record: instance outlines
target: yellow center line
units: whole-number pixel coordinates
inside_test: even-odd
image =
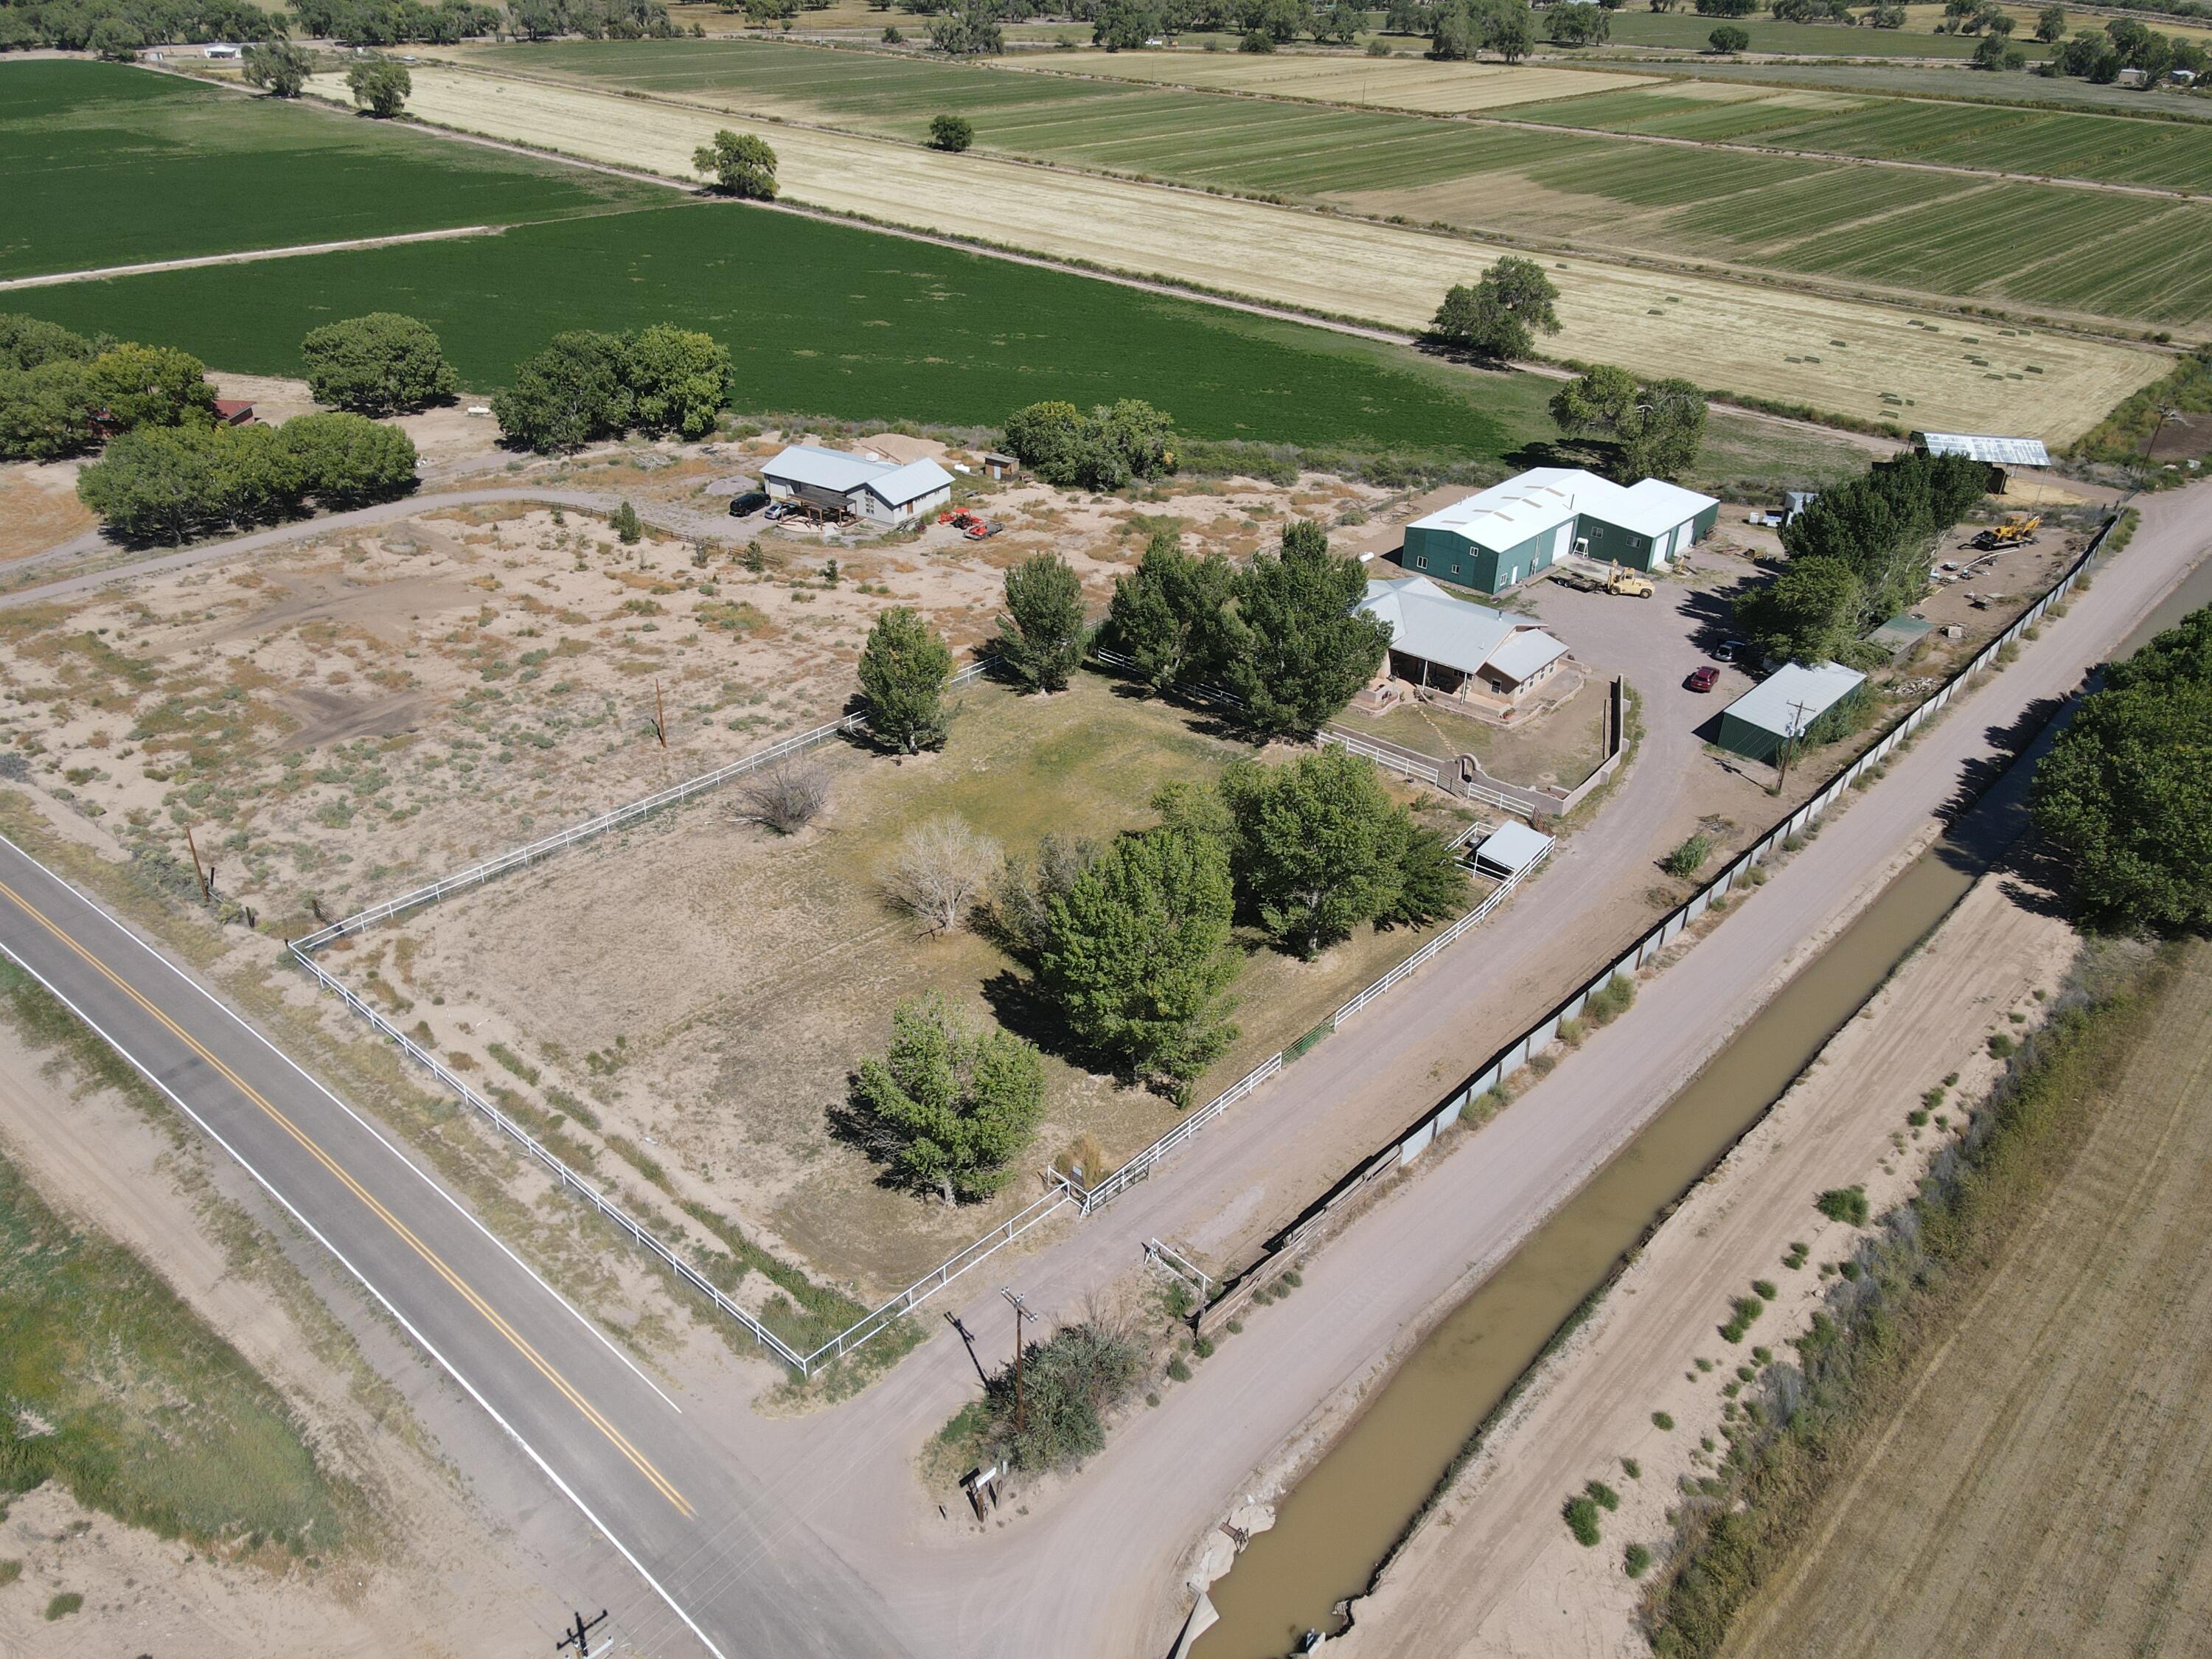
[[[4,882],[0,882],[1,893],[160,1024],[278,1125],[396,1234],[519,1352],[687,1518],[695,1513],[688,1500],[610,1421],[549,1363],[536,1348],[430,1248],[281,1110],[140,993]]]

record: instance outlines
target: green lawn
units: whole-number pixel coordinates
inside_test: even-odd
[[[1869,168],[1850,158],[2038,169],[2085,180],[2212,189],[2212,127],[1924,100],[1845,99],[1837,110],[1793,108],[1784,94],[1733,101],[1694,98],[1674,84],[1514,106],[1503,114],[1553,130],[1100,81],[761,41],[645,41],[503,47],[471,55],[487,66],[626,88],[918,141],[933,114],[957,111],[975,124],[978,149],[1259,194],[1336,203],[1368,213],[1764,268],[1847,276],[1959,298],[2012,299],[2148,322],[2186,325],[2205,313],[2208,289],[2198,252],[2212,240],[2212,210],[2053,185],[2004,184],[2002,197],[1957,200],[1989,179],[1919,169]],[[1790,147],[1816,154],[1788,156],[1633,142],[1623,133]],[[2154,241],[2116,234],[2160,216]],[[1870,39],[1870,33],[1774,25],[1800,33]],[[1622,13],[1615,15],[1670,25],[1683,19]],[[2027,88],[2022,76],[1976,83]]]
[[[655,187],[473,147],[430,142],[416,132],[299,104],[241,96],[203,84],[112,64],[0,58],[0,176],[7,180],[0,226],[0,276],[8,277],[484,223],[508,223],[588,213],[665,196]]]
[[[480,390],[506,384],[514,365],[562,328],[628,329],[670,318],[713,332],[732,350],[739,406],[849,417],[994,426],[1020,404],[1053,396],[1087,404],[1126,395],[1154,400],[1194,435],[1328,446],[1365,445],[1467,459],[1500,459],[1532,437],[1549,437],[1548,384],[1531,375],[1470,375],[1407,350],[864,230],[736,204],[686,203],[667,208],[527,227],[493,238],[422,244],[21,290],[9,305],[79,328],[176,343],[230,371],[297,375],[299,339],[319,323],[382,307],[418,315],[439,330],[466,385]]]
[[[0,1158],[0,1499],[53,1479],[81,1503],[131,1524],[204,1546],[229,1545],[325,1553],[343,1541],[352,1495],[333,1486],[280,1396],[136,1255],[50,1209],[10,1163]],[[13,965],[0,962],[0,1001],[36,1036],[66,1034],[69,1018]]]

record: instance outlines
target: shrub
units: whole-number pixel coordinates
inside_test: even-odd
[[[1859,1227],[1866,1225],[1869,1213],[1869,1203],[1863,1186],[1854,1186],[1847,1188],[1832,1188],[1822,1192],[1815,1200],[1815,1207],[1828,1218]]]
[[[1012,1467],[1032,1473],[1062,1467],[1097,1453],[1104,1444],[1104,1416],[1132,1392],[1142,1371],[1143,1352],[1125,1333],[1099,1322],[1060,1326],[1046,1342],[1030,1342],[1024,1350],[1021,1378],[1021,1429],[1016,1431],[1015,1372],[1012,1364],[992,1377],[986,1388],[986,1402],[990,1425],[987,1437]]]
[[[1770,1302],[1777,1297],[1778,1289],[1773,1282],[1764,1279],[1753,1280],[1752,1286],[1753,1292],[1763,1300]]]
[[[1180,1354],[1171,1358],[1164,1369],[1166,1376],[1176,1382],[1186,1382],[1192,1376],[1191,1368]]]
[[[1651,1564],[1650,1551],[1643,1544],[1630,1544],[1624,1552],[1623,1565],[1626,1575],[1632,1579],[1640,1578]]]
[[[1194,1340],[1191,1349],[1193,1356],[1201,1360],[1210,1358],[1216,1350],[1211,1340],[1201,1335]]]
[[[1668,1413],[1662,1411],[1655,1411],[1651,1416],[1651,1420],[1655,1426],[1664,1431],[1671,1431],[1675,1426],[1674,1420]]]
[[[2014,1038],[2007,1033],[1993,1033],[1988,1039],[1987,1044],[1990,1054],[1998,1060],[2008,1060],[2015,1051],[2017,1045]]]
[[[1586,1484],[1585,1493],[1593,1502],[1607,1511],[1618,1510],[1620,1500],[1617,1492],[1601,1481],[1593,1480]]]
[[[1563,1509],[1563,1517],[1571,1534],[1585,1547],[1595,1547],[1601,1540],[1599,1511],[1596,1504],[1587,1496],[1577,1496],[1567,1500]]]
[[[1686,879],[1694,876],[1711,855],[1712,844],[1710,837],[1701,832],[1692,835],[1665,855],[1662,861],[1662,867],[1669,876]]]
[[[1635,981],[1623,975],[1616,973],[1587,999],[1583,1016],[1591,1025],[1601,1027],[1609,1024],[1632,1006],[1635,996]]]
[[[1641,1473],[1639,1462],[1636,1458],[1625,1456],[1620,1460],[1624,1473],[1630,1480],[1640,1480]]]
[[[937,933],[945,933],[962,925],[1002,861],[998,844],[957,816],[943,815],[913,827],[902,840],[886,877],[888,896]]]
[[[832,787],[830,773],[818,763],[797,757],[787,757],[751,775],[739,786],[737,817],[787,836],[811,823],[826,804]]]
[[[43,1615],[46,1621],[52,1622],[76,1613],[82,1607],[84,1599],[82,1594],[74,1592],[64,1592],[55,1595],[48,1602]]]

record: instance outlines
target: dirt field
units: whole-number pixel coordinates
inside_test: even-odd
[[[0,565],[35,555],[94,527],[94,516],[82,505],[76,494],[76,465],[18,463],[0,465]]]
[[[605,1133],[641,1139],[700,1196],[766,1226],[834,1275],[891,1290],[1038,1192],[1026,1177],[988,1206],[951,1212],[878,1185],[867,1157],[835,1132],[850,1068],[886,1041],[893,1002],[931,987],[1050,1044],[1049,1030],[1030,1024],[1012,962],[975,933],[927,937],[881,893],[900,839],[909,826],[951,813],[1013,853],[1030,853],[1045,831],[1103,838],[1151,819],[1149,796],[1169,779],[1208,780],[1249,748],[1214,734],[1211,719],[1121,695],[1117,683],[1086,674],[1068,692],[1042,701],[985,684],[967,689],[945,752],[902,763],[849,747],[818,751],[836,787],[824,818],[789,840],[732,821],[726,803],[702,802],[650,830],[586,850],[365,938],[343,969],[356,984],[374,967],[397,1009],[507,1087],[517,1073],[491,1046],[520,1056],[550,1107],[588,1096]],[[1202,1099],[1304,1032],[1419,941],[1415,934],[1365,932],[1309,964],[1252,942],[1238,985],[1243,1037],[1199,1085]],[[1117,1162],[1176,1121],[1170,1102],[1054,1060],[1048,1069],[1049,1116],[1036,1143],[1035,1168],[1087,1133]]]
[[[817,128],[774,126],[783,192],[795,202],[1327,313],[1350,313],[1396,329],[1425,328],[1446,285],[1472,278],[1503,249],[1393,226],[1336,219],[1238,199],[903,146]],[[1893,415],[1881,393],[1910,388],[1918,422],[1971,430],[2033,429],[2057,442],[2078,434],[2120,399],[2164,372],[2165,360],[2147,351],[2039,332],[2033,346],[2045,373],[2031,383],[1986,381],[1979,367],[1932,358],[1914,312],[1769,288],[1577,259],[1552,261],[1564,331],[1547,348],[1562,356],[1617,362],[1653,374],[1686,375],[1704,386],[1878,420]],[[691,155],[726,119],[710,111],[420,64],[409,111],[433,124],[692,180]],[[1796,361],[1803,346],[1844,331],[1853,342],[1850,363]],[[336,82],[321,76],[316,90],[331,96]]]
[[[1810,1199],[1826,1188],[1863,1182],[1877,1212],[1907,1194],[1944,1134],[1905,1125],[1922,1091],[1957,1070],[1954,1098],[1973,1098],[1996,1070],[1981,1039],[2057,985],[2075,951],[2072,931],[2039,904],[2016,902],[2012,876],[1984,877],[1940,931],[1828,1046],[1802,1080],[1661,1229],[1584,1328],[1552,1360],[1356,1613],[1347,1653],[1577,1656],[1648,1652],[1634,1621],[1640,1588],[1621,1571],[1622,1547],[1638,1540],[1656,1550],[1671,1530],[1663,1516],[1680,1481],[1708,1473],[1733,1378],[1727,1346],[1715,1333],[1716,1315],[1755,1277],[1784,1281],[1752,1340],[1778,1351],[1808,1322],[1823,1284],[1810,1268],[1791,1275],[1780,1265],[1792,1242],[1805,1242],[1815,1263],[1848,1252],[1854,1231],[1817,1214]],[[1770,1633],[1745,1653],[1961,1652],[1931,1625],[1918,1641],[1891,1617],[1930,1539],[1899,1529],[1893,1541],[1873,1536],[1814,1553],[1849,1573],[1857,1607],[1790,1621],[1791,1638]],[[1603,1519],[1603,1544],[1585,1549],[1559,1522],[1559,1504],[1593,1478],[1618,1489],[1621,1507]],[[1959,1408],[1998,1419],[2018,1400],[1964,1381],[1977,1373],[1964,1368],[1930,1425],[1956,1426]],[[2026,1563],[2021,1551],[1990,1540],[1957,1551],[1988,1582],[2032,1583],[2035,1574],[1989,1575],[1991,1561]],[[1863,1620],[1869,1643],[1851,1648],[1829,1618]],[[1621,1458],[1637,1459],[1640,1476],[1626,1478]],[[1653,1424],[1655,1411],[1672,1416],[1671,1431]],[[1961,1457],[1979,1451],[1961,1434]]]
[[[1000,606],[1003,568],[1048,546],[1062,550],[1090,582],[1096,606],[1155,524],[1181,523],[1191,545],[1247,556],[1292,513],[1323,518],[1384,506],[1383,492],[1316,478],[1292,488],[1205,484],[1143,507],[1027,488],[978,487],[1006,532],[979,546],[945,527],[849,546],[726,515],[726,497],[702,493],[777,447],[767,438],[734,449],[628,450],[531,475],[531,483],[617,494],[726,536],[713,545],[659,533],[623,548],[600,517],[515,506],[434,511],[365,531],[323,532],[284,550],[179,570],[74,603],[0,611],[0,739],[31,762],[30,779],[86,815],[181,858],[188,824],[225,894],[290,924],[319,905],[330,915],[711,766],[842,712],[866,627],[892,603],[918,605],[962,648],[984,638]],[[769,568],[755,575],[738,562],[745,537],[759,537]],[[652,737],[657,687],[669,727],[666,750]]]
[[[1905,1411],[1823,1511],[1794,1563],[1737,1621],[1729,1653],[1830,1656],[1883,1653],[2131,1655],[2204,1652],[2212,1643],[2212,1556],[2206,1550],[2202,1474],[2212,1455],[2212,1416],[2203,1407],[2212,1364],[2212,1214],[2203,1177],[2212,1158],[2212,1114],[2204,1110],[2212,1063],[2212,962],[2199,945],[2166,1000],[2161,1041],[2142,1050],[2113,1084],[2110,1103],[2065,1179],[1996,1269],[1986,1293],[1922,1370]]]
[[[1085,51],[1020,55],[1005,60],[1007,68],[1093,74],[1105,77],[1437,113],[1470,112],[1632,87],[1649,77],[1537,66],[1432,62],[1412,54],[1417,43],[1402,41],[1398,49],[1408,54],[1377,59],[1334,54],[1279,53],[1262,57],[1231,52]]]

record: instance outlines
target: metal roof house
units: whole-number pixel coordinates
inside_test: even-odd
[[[1391,644],[1377,683],[1381,689],[1392,690],[1391,682],[1510,718],[1570,655],[1566,647],[1535,623],[1455,597],[1419,574],[1388,580],[1370,580],[1356,611],[1383,621],[1391,630]]]
[[[1804,738],[1821,716],[1851,696],[1865,682],[1866,675],[1830,661],[1813,665],[1789,663],[1729,705],[1719,718],[1718,745],[1752,760],[1773,761],[1787,742]]]
[[[1718,501],[1654,478],[1625,488],[1585,470],[1538,467],[1432,514],[1407,526],[1400,559],[1405,568],[1493,593],[1509,590],[1573,552],[1644,570],[1662,568],[1711,531],[1717,516]]]
[[[923,459],[901,465],[812,446],[789,446],[760,469],[763,487],[773,500],[791,502],[817,514],[850,516],[890,528],[907,524],[948,503],[953,477],[933,460]]]

